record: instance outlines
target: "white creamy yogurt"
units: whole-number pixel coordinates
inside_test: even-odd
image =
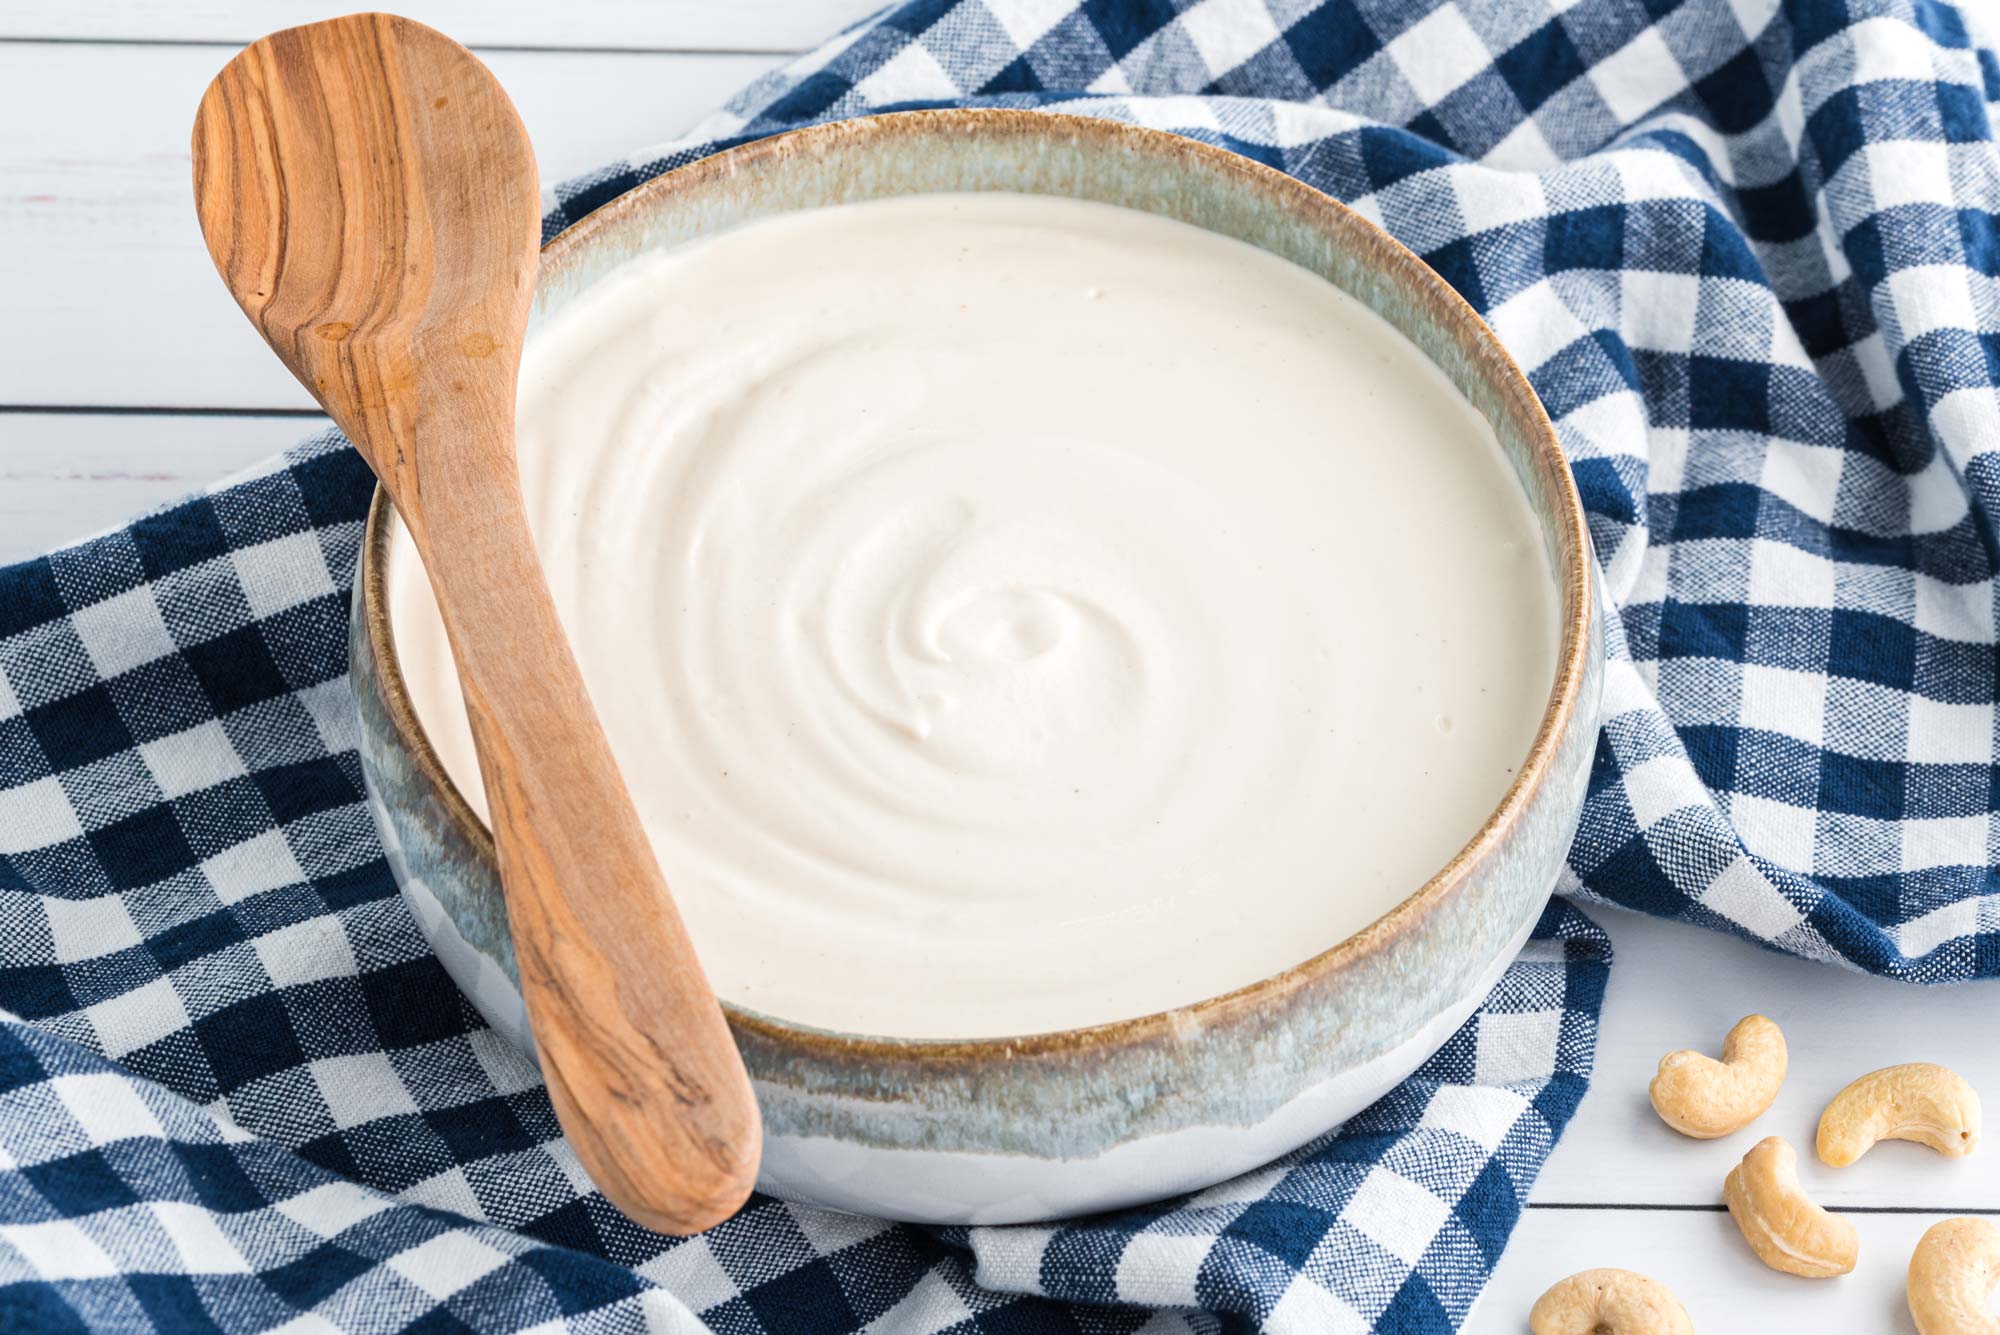
[[[789,215],[630,262],[552,319],[527,346],[519,398],[519,459],[538,547],[598,710],[712,981],[727,1000],[799,1023],[882,1036],[1000,1036],[1117,1020],[1217,995],[1303,961],[1373,921],[1438,871],[1490,815],[1528,751],[1555,676],[1556,597],[1538,529],[1487,424],[1416,349],[1364,306],[1315,276],[1245,244],[1143,213],[1050,197],[983,194],[913,197]],[[443,631],[407,535],[397,533],[389,587],[397,647],[419,715],[460,790],[483,812],[484,796]]]

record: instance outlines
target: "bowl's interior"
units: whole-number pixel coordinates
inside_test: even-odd
[[[1541,780],[1580,691],[1588,618],[1588,563],[1581,509],[1546,416],[1519,371],[1473,312],[1422,262],[1363,219],[1288,177],[1228,153],[1179,138],[1109,122],[1027,113],[925,111],[835,124],[748,145],[650,181],[583,220],[545,247],[529,337],[553,314],[630,258],[784,212],[907,194],[992,190],[1062,195],[1148,211],[1250,243],[1327,278],[1382,315],[1438,366],[1491,425],[1538,519],[1557,592],[1561,638],[1552,690],[1533,746],[1492,817],[1450,863],[1362,935],[1380,934],[1451,888],[1483,850],[1499,839]],[[385,607],[370,606],[365,622],[403,741],[472,843],[491,863],[491,835],[448,778],[409,706]],[[1334,968],[1361,936],[1338,942],[1293,969],[1227,995],[1236,997],[1304,971]],[[364,596],[378,600],[388,544],[373,530],[364,549]],[[732,1018],[790,1032],[812,1032],[810,1027],[730,1007]]]

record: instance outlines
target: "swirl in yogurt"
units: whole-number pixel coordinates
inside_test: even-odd
[[[1117,1020],[1222,993],[1299,962],[1366,926],[1436,872],[1485,820],[1526,755],[1554,678],[1554,584],[1535,523],[1485,422],[1398,333],[1335,287],[1254,248],[1150,215],[1069,200],[996,194],[907,198],[790,215],[628,262],[547,323],[525,349],[518,448],[537,544],[601,717],[713,983],[733,1003],[827,1029],[913,1037],[993,1037]],[[399,652],[418,711],[449,772],[478,809],[484,802],[441,627],[408,540],[398,534],[390,591]]]

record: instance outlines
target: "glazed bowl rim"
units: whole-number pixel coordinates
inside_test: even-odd
[[[1562,631],[1554,682],[1527,757],[1489,817],[1440,870],[1373,922],[1297,964],[1223,993],[1161,1011],[1087,1026],[1013,1036],[955,1039],[865,1035],[819,1028],[721,1001],[731,1026],[829,1055],[868,1056],[944,1064],[1120,1047],[1200,1025],[1211,1013],[1274,1002],[1389,945],[1461,885],[1482,860],[1505,843],[1545,782],[1578,709],[1586,677],[1594,588],[1582,502],[1548,414],[1518,365],[1476,311],[1429,266],[1372,221],[1297,178],[1233,152],[1164,131],[1093,117],[1014,109],[956,108],[894,112],[814,125],[737,145],[651,178],[578,220],[542,246],[542,271],[670,194],[692,189],[814,149],[912,135],[946,138],[1066,135],[1091,144],[1091,151],[1136,147],[1158,160],[1191,159],[1238,187],[1290,205],[1296,214],[1332,220],[1319,229],[1348,250],[1357,234],[1373,247],[1369,263],[1403,268],[1402,276],[1440,300],[1439,325],[1485,347],[1494,390],[1526,411],[1532,463],[1554,490],[1545,529],[1554,529],[1559,560],[1551,563]],[[362,615],[386,712],[398,738],[460,832],[485,864],[498,870],[491,832],[448,775],[415,713],[400,667],[388,610],[386,571],[392,505],[378,483],[368,512],[360,557]]]

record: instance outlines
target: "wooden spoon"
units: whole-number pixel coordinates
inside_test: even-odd
[[[455,657],[484,778],[524,997],[555,1110],[586,1171],[610,1199],[643,1226],[675,1234],[701,1230],[733,1214],[751,1190],[760,1156],[760,1118],[744,1067],[662,877],[589,700],[535,556],[512,450],[518,358],[538,263],[539,183],[530,145],[513,107],[488,70],[464,48],[429,28],[392,15],[361,14],[279,32],[244,49],[218,75],[203,98],[192,139],[199,220],[218,270],[252,323],[361,452],[388,490],[424,559]]]

